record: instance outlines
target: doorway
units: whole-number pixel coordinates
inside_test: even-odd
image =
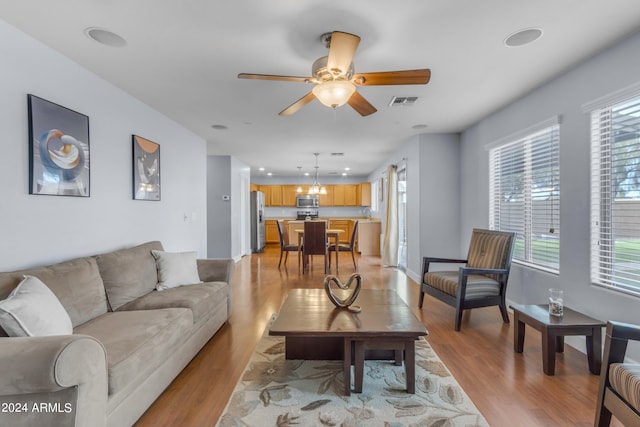
[[[401,270],[406,272],[407,266],[407,209],[407,179],[406,164],[398,167],[397,175],[398,179],[398,237],[399,241],[398,248],[398,268]]]

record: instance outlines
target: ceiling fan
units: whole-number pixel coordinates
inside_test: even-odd
[[[329,54],[318,59],[312,65],[312,77],[304,77],[242,73],[238,74],[238,78],[312,83],[316,84],[310,92],[280,112],[279,115],[291,115],[316,98],[324,105],[334,109],[346,103],[364,117],[374,113],[378,110],[358,93],[355,86],[428,84],[430,77],[430,70],[426,69],[363,73],[354,73],[353,58],[360,41],[360,36],[338,31],[321,35],[329,50]]]

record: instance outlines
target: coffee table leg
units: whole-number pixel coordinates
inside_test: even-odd
[[[601,371],[601,337],[602,335],[600,327],[594,327],[591,335],[586,337],[586,345],[589,367],[590,372],[593,374],[599,375]]]
[[[351,338],[345,337],[343,341],[343,348],[344,346],[343,355],[343,365],[344,387],[346,396],[350,396],[351,386],[350,380],[351,374]]]
[[[563,353],[564,351],[564,336],[556,336],[556,352],[559,353]]]
[[[555,369],[556,338],[555,333],[548,328],[543,328],[542,333],[542,346],[543,368],[544,373],[551,376],[554,375]]]
[[[415,341],[406,341],[404,346],[405,362],[405,371],[407,387],[407,392],[411,394],[415,394]]]
[[[364,363],[364,352],[365,346],[363,341],[355,341],[355,345],[354,366],[354,392],[358,393],[362,393],[363,385]]]
[[[522,353],[524,344],[525,334],[525,323],[519,320],[519,312],[514,310],[514,321],[515,325],[514,330],[514,351],[517,353]]]

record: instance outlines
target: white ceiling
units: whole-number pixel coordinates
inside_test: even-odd
[[[459,132],[578,63],[640,29],[640,1],[636,0],[358,0],[317,2],[294,0],[100,0],[17,0],[0,2],[0,17],[208,140],[210,154],[233,155],[254,168],[264,167],[276,176],[297,174],[297,166],[313,172],[314,152],[319,152],[320,174],[350,166],[352,175],[366,175],[382,163],[407,140],[418,133]],[[336,30],[357,34],[362,40],[354,58],[355,72],[366,72],[429,68],[433,74],[429,85],[361,87],[357,90],[379,110],[364,119],[347,105],[334,111],[314,101],[289,118],[277,113],[307,93],[312,87],[303,83],[236,79],[238,72],[310,76],[312,62],[328,52],[320,41],[320,34]],[[88,38],[83,31],[90,26],[112,30],[128,42],[124,48],[105,47]],[[525,47],[508,48],[503,40],[514,31],[535,26],[544,30],[544,37]],[[409,107],[387,107],[393,96],[419,96],[417,103]],[[211,125],[227,125],[227,130],[214,130]],[[413,125],[427,124],[427,129],[415,130]],[[342,157],[329,157],[332,152],[344,152]]]

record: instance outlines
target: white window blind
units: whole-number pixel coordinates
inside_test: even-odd
[[[517,233],[514,255],[515,260],[554,272],[559,271],[560,216],[559,141],[559,125],[555,124],[490,149],[490,229]]]
[[[591,280],[595,284],[640,296],[640,96],[636,96],[595,109],[591,113],[592,168],[591,201]]]

